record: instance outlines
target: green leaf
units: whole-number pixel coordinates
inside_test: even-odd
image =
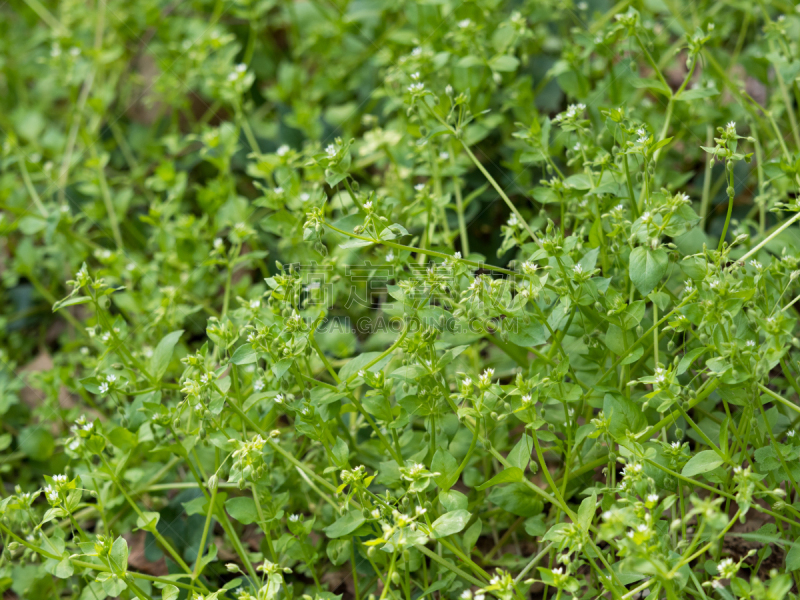
[[[524,472],[531,458],[531,454],[534,447],[532,437],[526,434],[524,434],[517,443],[508,455],[507,459],[510,464]]]
[[[446,449],[440,448],[435,453],[431,465],[431,471],[440,474],[434,478],[436,485],[442,489],[447,490],[455,484],[454,477],[458,464],[455,458]]]
[[[509,55],[499,55],[490,60],[490,65],[495,71],[502,72],[513,72],[518,68],[520,61],[516,57]]]
[[[510,513],[522,517],[532,517],[542,512],[543,508],[543,503],[523,482],[518,482],[493,489],[489,496],[489,501],[495,504]]]
[[[609,419],[609,433],[616,439],[620,439],[624,437],[627,431],[637,433],[646,427],[647,423],[640,405],[630,399],[620,395],[614,394],[607,394],[604,396],[603,411],[607,419]]]
[[[363,370],[370,363],[380,357],[382,353],[378,352],[363,353],[349,361],[340,369],[339,378],[344,381],[357,374],[359,370]],[[371,372],[376,372],[383,368],[391,359],[391,354],[367,369]]]
[[[179,591],[177,587],[173,585],[169,584],[163,588],[162,593],[162,600],[177,600],[179,596]]]
[[[594,491],[591,496],[584,499],[579,508],[577,515],[577,524],[586,532],[588,532],[597,508],[597,496]]]
[[[127,570],[128,562],[128,548],[126,540],[119,536],[114,542],[109,553],[109,559],[116,571],[123,572]]]
[[[78,305],[90,302],[92,298],[88,296],[72,296],[55,303],[52,308],[52,311],[55,312],[63,308],[70,306]]]
[[[468,505],[468,499],[466,495],[458,491],[452,490],[440,492],[438,497],[441,504],[448,511],[453,511],[459,509],[466,509]]]
[[[679,95],[675,97],[675,100],[682,101],[689,101],[699,99],[712,97],[720,94],[719,90],[712,87],[702,87],[684,91]]]
[[[339,468],[342,468],[346,466],[349,458],[349,449],[345,441],[341,437],[337,437],[336,442],[332,448],[333,458]]]
[[[786,570],[791,571],[800,570],[800,537],[798,537],[787,552],[786,557]]]
[[[359,528],[365,521],[365,519],[361,511],[356,510],[352,510],[327,527],[323,529],[327,536],[332,539],[346,536],[351,534]]]
[[[471,515],[467,510],[456,510],[444,514],[433,522],[431,530],[431,536],[435,539],[439,539],[462,531],[470,519]]]
[[[18,437],[19,448],[28,458],[38,461],[44,461],[50,458],[53,454],[55,447],[55,441],[51,433],[42,427],[38,426],[30,426],[21,430]]]
[[[249,524],[258,522],[259,518],[257,508],[252,497],[242,496],[244,497],[236,497],[228,499],[225,503],[225,509],[232,518],[243,524]]]
[[[157,512],[149,512],[145,511],[142,513],[144,517],[140,516],[138,517],[135,525],[141,529],[151,530],[154,529],[158,522],[160,518],[160,514]]]
[[[465,532],[463,536],[463,544],[466,550],[469,551],[474,547],[482,531],[482,522],[479,517]]]
[[[149,368],[150,374],[156,379],[160,380],[166,372],[169,363],[171,359],[174,348],[183,332],[183,330],[177,330],[166,335],[158,344],[151,358]]]
[[[629,272],[631,280],[642,295],[647,295],[654,289],[666,272],[668,264],[668,256],[665,250],[661,248],[654,250],[642,247],[637,247],[630,254]]]
[[[527,534],[533,537],[541,537],[546,533],[547,529],[544,520],[544,515],[540,514],[525,520],[524,527]]]
[[[669,97],[671,94],[671,90],[667,87],[658,79],[642,78],[638,77],[634,77],[629,79],[632,86],[639,89],[650,89],[659,92]]]
[[[511,467],[505,469],[501,472],[493,477],[488,481],[475,487],[476,490],[480,491],[496,485],[504,483],[519,482],[523,480],[524,474],[522,470],[518,467]]]
[[[722,465],[724,461],[714,450],[704,450],[694,455],[686,464],[682,470],[682,475],[688,477],[707,472],[712,470]]]
[[[699,347],[701,348],[696,348],[685,354],[681,359],[678,365],[677,372],[678,375],[681,375],[686,372],[693,362],[709,349],[706,347]]]
[[[236,349],[230,359],[230,362],[235,365],[242,365],[251,364],[257,362],[257,352],[248,344],[243,344]]]

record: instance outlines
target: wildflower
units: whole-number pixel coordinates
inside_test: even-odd
[[[263,380],[259,379],[253,383],[253,387],[256,392],[259,392],[264,388],[265,384]]]
[[[411,84],[407,87],[408,91],[412,93],[418,93],[423,91],[424,89],[424,84],[420,82],[419,82]]]
[[[109,384],[105,382],[104,382],[100,384],[98,390],[99,388],[100,393],[103,394],[107,393],[109,390]]]

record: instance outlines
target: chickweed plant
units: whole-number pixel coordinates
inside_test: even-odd
[[[0,485],[0,590],[6,599],[289,600],[753,599],[797,598],[800,584],[800,302],[800,85],[800,11],[785,0],[595,0],[395,0],[11,0],[0,7]]]

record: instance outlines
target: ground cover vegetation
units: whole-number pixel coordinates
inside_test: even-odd
[[[6,599],[464,600],[550,598],[778,600],[797,597],[800,580],[800,358],[797,332],[800,286],[800,86],[800,11],[784,0],[623,0],[619,2],[552,0],[11,0],[0,6],[0,586]]]

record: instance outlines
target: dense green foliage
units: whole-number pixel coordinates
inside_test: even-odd
[[[12,0],[0,6],[0,591],[12,598],[315,600],[463,600],[549,598],[778,600],[797,597],[800,580],[800,342],[796,337],[800,294],[800,127],[800,12],[784,0],[623,0],[618,3],[544,0],[135,0]]]

